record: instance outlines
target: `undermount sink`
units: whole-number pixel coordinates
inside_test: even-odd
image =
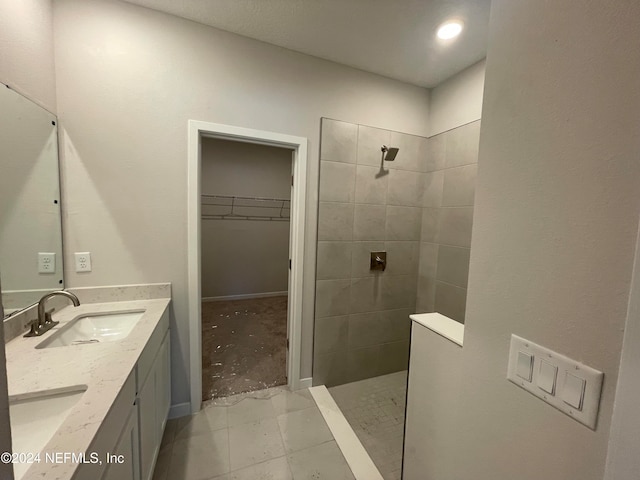
[[[69,414],[71,410],[87,389],[87,385],[78,385],[71,387],[24,394],[9,397],[9,405],[12,445],[13,452],[25,452],[36,453],[41,451]],[[14,475],[16,480],[20,479],[31,465],[27,463],[14,463]]]
[[[38,348],[47,348],[76,345],[110,342],[121,340],[127,337],[136,324],[144,314],[144,310],[135,310],[137,311],[116,312],[85,314],[73,320],[35,347]]]

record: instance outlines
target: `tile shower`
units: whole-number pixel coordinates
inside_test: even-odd
[[[323,118],[321,134],[320,178],[313,383],[326,385],[385,480],[395,480],[401,477],[402,446],[411,313],[436,311],[464,323],[480,124],[480,120],[428,138]],[[387,252],[386,271],[370,271],[370,252]],[[381,170],[382,145],[400,148],[394,162],[384,162],[385,175]]]
[[[429,138],[428,142],[427,171],[424,195],[420,250],[420,257],[416,309],[419,313],[436,311],[464,324],[472,226],[480,126],[479,120]]]
[[[415,311],[424,187],[426,177],[427,138],[328,119],[322,119],[319,214],[313,383],[333,386],[407,369],[410,325],[408,315]],[[370,251],[387,251],[388,263],[385,272],[371,272],[370,267]],[[395,162],[385,162],[386,175],[380,175],[382,145],[400,148]]]
[[[437,311],[460,322],[464,322],[480,126],[479,120],[428,138],[329,119],[322,119],[321,132],[319,212],[313,383],[334,386],[406,369],[410,326],[409,313]],[[387,269],[383,272],[370,270],[369,258],[372,251],[387,251]],[[384,162],[389,174],[380,175],[382,145],[401,148],[394,162]]]

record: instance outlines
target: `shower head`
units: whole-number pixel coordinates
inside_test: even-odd
[[[394,161],[397,154],[399,150],[399,148],[393,147],[388,147],[384,144],[381,148],[383,161]]]

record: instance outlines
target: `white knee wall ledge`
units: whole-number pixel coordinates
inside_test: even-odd
[[[427,328],[456,344],[462,347],[463,345],[464,331],[464,325],[441,314],[437,313],[425,313],[421,314],[413,314],[409,316],[415,323]]]

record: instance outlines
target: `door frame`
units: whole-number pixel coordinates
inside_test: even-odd
[[[188,275],[188,310],[190,353],[190,397],[191,413],[200,411],[202,400],[202,367],[201,302],[201,212],[200,203],[201,187],[200,183],[201,171],[201,138],[205,137],[286,148],[293,151],[293,187],[291,195],[290,246],[291,269],[289,275],[288,308],[287,328],[290,346],[287,355],[287,371],[288,385],[293,391],[300,388],[300,376],[304,248],[304,238],[306,211],[307,138],[272,132],[194,120],[188,120],[188,164],[187,187],[188,219],[187,257]]]

